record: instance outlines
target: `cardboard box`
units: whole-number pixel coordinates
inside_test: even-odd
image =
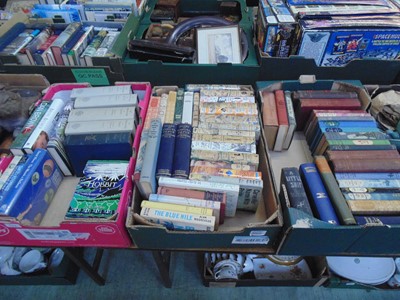
[[[245,1],[241,0],[236,2],[240,4],[241,19],[239,25],[246,34],[249,47],[248,55],[242,64],[233,64],[227,63],[214,65],[206,64],[169,63],[156,60],[140,61],[127,55],[124,60],[123,64],[125,80],[135,81],[140,80],[148,81],[158,85],[176,85],[183,86],[186,82],[203,83],[207,83],[211,82],[228,84],[229,83],[253,84],[257,79],[259,67],[255,52],[253,45],[253,17],[250,10],[246,7]],[[180,0],[180,11],[188,16],[211,15],[215,15],[218,11],[218,6],[222,2],[213,0],[201,1]],[[129,39],[140,39],[144,37],[147,30],[152,22],[151,15],[157,0],[149,0],[148,5],[149,9],[144,15],[136,31],[132,28]],[[179,73],[179,77],[174,75]]]
[[[284,280],[282,279],[256,279],[253,272],[244,273],[238,280],[216,280],[208,267],[208,262],[204,259],[202,269],[202,274],[203,284],[208,287],[221,287],[266,286],[310,286],[316,287],[324,285],[329,278],[329,274],[327,270],[326,263],[324,257],[304,257],[312,273],[312,278],[299,280],[289,279]]]
[[[277,253],[281,255],[340,255],[353,253],[366,254],[387,254],[394,253],[395,249],[399,249],[398,239],[395,238],[395,232],[399,230],[382,226],[365,227],[356,225],[352,226],[337,226],[312,218],[295,208],[288,208],[284,202],[281,204],[283,212],[284,222],[284,234]],[[265,90],[272,91],[279,89],[294,91],[299,90],[315,89],[319,90],[326,89],[354,91],[358,93],[364,108],[368,106],[370,102],[370,97],[359,81],[346,81],[320,80],[316,81],[302,80],[311,78],[306,76],[299,81],[295,80],[289,81],[257,82],[257,91]],[[295,137],[288,151],[270,153],[273,176],[275,183],[275,189],[279,193],[281,167],[298,167],[303,163],[313,161],[302,131],[295,132]],[[372,234],[375,230],[376,234]]]
[[[78,247],[82,246],[103,247],[129,247],[132,243],[125,226],[126,215],[132,196],[133,184],[131,180],[126,180],[117,212],[117,217],[113,220],[65,220],[64,218],[79,178],[71,176],[64,178],[39,226],[25,226],[14,219],[0,219],[0,234],[2,241],[2,245],[8,245],[45,246],[71,246]],[[120,86],[128,84],[139,94],[140,119],[143,120],[145,116],[151,92],[151,88],[149,83],[135,83],[119,82]],[[44,97],[44,99],[51,99],[57,91],[66,90],[70,90],[74,88],[87,87],[87,84],[56,84],[51,86]],[[132,157],[130,161],[127,173],[127,178],[131,178],[133,174],[136,157]],[[141,131],[139,127],[136,133],[133,145],[135,154],[139,144]],[[137,126],[140,127],[143,121]]]
[[[225,218],[224,224],[220,225],[218,230],[213,232],[189,231],[171,231],[160,225],[146,225],[139,223],[137,218],[135,218],[135,213],[140,213],[140,204],[142,200],[140,194],[136,188],[134,190],[134,197],[127,217],[126,224],[130,235],[133,241],[139,248],[169,250],[196,250],[216,248],[221,249],[225,249],[231,252],[235,249],[242,249],[250,248],[255,252],[274,253],[280,241],[282,224],[281,213],[279,205],[273,184],[270,167],[267,156],[265,152],[264,141],[260,139],[259,151],[260,159],[260,165],[259,169],[263,174],[263,196],[256,212],[237,211],[235,217],[229,218]]]

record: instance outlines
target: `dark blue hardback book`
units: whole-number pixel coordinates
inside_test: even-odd
[[[174,156],[175,146],[175,142],[177,130],[177,124],[165,123],[163,125],[161,138],[159,151],[158,155],[156,177],[165,176],[172,177],[172,172]]]
[[[284,185],[286,189],[281,188],[281,199],[288,199],[289,203],[288,207],[291,207],[302,210],[304,212],[313,215],[312,209],[311,209],[307,195],[305,191],[304,186],[299,173],[298,169],[294,167],[289,167],[287,168],[282,168],[281,175],[281,186]]]
[[[9,29],[5,34],[0,37],[0,51],[1,51],[9,44],[21,33],[26,29],[26,27],[24,23],[18,22]]]
[[[299,171],[307,194],[311,205],[315,212],[322,221],[325,221],[335,225],[339,225],[339,221],[325,187],[315,164],[313,163],[305,163],[300,165],[300,169]]]
[[[380,225],[384,224],[391,225],[399,225],[400,223],[400,216],[354,216],[358,225]]]
[[[68,66],[70,65],[68,59],[68,53],[75,45],[79,40],[84,33],[85,33],[85,29],[81,28],[67,43],[62,49],[61,54],[64,64]]]
[[[173,166],[173,170],[172,177],[181,178],[187,179],[189,177],[190,167],[191,142],[192,136],[192,125],[185,123],[177,124],[177,131],[175,143],[175,148]]]

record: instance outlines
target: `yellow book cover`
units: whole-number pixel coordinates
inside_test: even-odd
[[[186,205],[175,204],[169,203],[155,202],[151,201],[143,200],[140,207],[144,207],[174,211],[188,213],[200,215],[212,216],[215,214],[214,213],[213,209],[209,208],[202,207],[198,207]]]

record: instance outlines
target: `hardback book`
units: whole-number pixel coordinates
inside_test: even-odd
[[[161,137],[160,144],[159,152],[157,162],[157,169],[156,174],[157,178],[161,176],[166,176],[171,177],[172,175],[174,158],[175,148],[175,143],[177,132],[177,124],[171,123],[164,123],[163,125]]]
[[[242,170],[227,168],[223,168],[208,166],[194,166],[190,168],[190,174],[189,179],[198,179],[196,178],[198,175],[205,176],[216,176],[229,177],[247,179],[262,180],[262,172],[253,171],[247,170]]]
[[[50,45],[58,38],[59,34],[57,34],[54,32],[53,34],[49,36],[49,37],[32,55],[32,57],[35,63],[33,64],[38,65],[46,65],[46,61],[47,61],[47,65],[49,65],[47,56],[46,51],[49,50],[50,52]]]
[[[228,169],[246,171],[256,171],[256,169],[254,165],[244,164],[235,164],[223,161],[218,161],[198,160],[191,160],[190,167],[191,173],[196,168],[200,167],[201,169],[202,167],[216,169]]]
[[[400,191],[400,189],[398,188],[390,188],[382,187],[376,188],[356,187],[348,187],[344,188],[340,188],[343,193],[399,193]]]
[[[184,100],[184,89],[182,88],[178,88],[178,89],[176,92],[176,97],[174,113],[174,123],[181,123],[182,121],[183,106]]]
[[[227,152],[208,150],[196,150],[192,149],[191,154],[191,159],[197,160],[218,161],[222,161],[230,163],[238,163],[252,165],[257,169],[259,164],[259,155],[251,153],[233,152]]]
[[[24,125],[20,133],[18,133],[10,147],[10,150],[13,155],[21,155],[25,154],[23,150],[23,147],[44,115],[46,113],[52,102],[50,101],[42,101],[35,109],[30,116]]]
[[[362,180],[369,179],[367,180],[376,179],[383,179],[392,180],[394,179],[399,180],[400,178],[400,173],[394,172],[376,172],[366,173],[353,172],[349,173],[335,173],[335,178],[338,180],[351,180],[355,179],[358,180]]]
[[[81,175],[86,164],[90,159],[103,160],[129,160],[132,156],[132,148],[133,136],[131,132],[122,132],[120,133],[115,133],[81,134],[65,136],[65,140],[63,142],[63,146],[67,154],[68,160],[71,163],[72,169],[77,176]]]
[[[400,213],[400,200],[348,200],[347,202],[353,214],[358,215],[395,215]]]
[[[226,115],[222,114],[218,115],[212,115],[200,114],[199,117],[199,124],[204,123],[219,123],[238,124],[243,123],[252,125],[259,126],[259,120],[258,116],[252,115],[249,116],[245,115]],[[201,126],[199,125],[199,127],[203,127]]]
[[[242,90],[253,91],[253,87],[251,85],[247,85],[227,84],[186,84],[185,87],[186,90],[195,92],[195,91],[199,92],[201,90],[225,90],[223,89],[232,90]]]
[[[128,161],[118,160],[89,160],[86,164],[71,200],[69,207],[65,216],[66,219],[80,219],[84,218],[89,219],[111,219],[115,218],[121,197],[127,175]]]
[[[47,27],[42,30],[25,48],[25,52],[31,66],[36,64],[33,56],[36,51],[43,45],[44,45],[53,33],[53,29],[51,27]]]
[[[203,135],[205,134],[209,135],[226,136],[227,136],[250,137],[255,140],[256,140],[256,135],[254,131],[237,130],[221,129],[214,129],[200,128],[196,127],[198,128],[193,128],[193,135],[196,136],[199,134]]]
[[[6,197],[2,199],[0,206],[0,213],[15,218],[25,225],[39,225],[51,202],[63,178],[62,174],[55,162],[51,158],[45,149],[36,149],[29,157],[25,163],[22,172],[10,189]]]
[[[164,93],[161,96],[161,98],[158,110],[157,118],[160,119],[161,123],[164,124],[165,122],[167,110],[168,100],[168,94]]]
[[[95,26],[91,25],[90,26],[86,28],[84,33],[68,53],[68,57],[69,65],[72,66],[79,66],[80,64],[80,57],[83,52],[88,45],[89,41],[93,40],[94,32],[94,27]]]
[[[233,115],[258,116],[258,111],[256,103],[244,103],[222,102],[202,102],[199,108],[199,113],[205,115]]]
[[[312,99],[316,98],[319,99],[323,98],[328,99],[335,99],[340,98],[338,99],[349,98],[354,98],[358,99],[358,95],[357,92],[348,91],[330,90],[296,90],[298,91],[293,91],[292,95],[293,99],[299,99],[303,98]]]
[[[60,34],[55,41],[51,44],[50,48],[55,60],[56,64],[59,65],[64,65],[64,63],[61,55],[63,50],[66,46],[69,40],[73,38],[78,33],[82,26],[80,22],[73,22],[68,25],[66,29],[62,32]]]
[[[112,133],[129,132],[134,134],[136,128],[134,118],[130,119],[124,119],[102,120],[85,121],[75,122],[71,122],[67,123],[65,130],[65,135],[87,134],[100,133]]]
[[[359,215],[361,216],[355,216],[358,225],[396,225],[400,224],[400,216],[396,216],[392,215],[388,216],[380,215],[375,215],[365,216]]]
[[[68,54],[73,47],[75,46],[78,41],[83,35],[85,33],[85,29],[83,28],[82,28],[78,30],[76,34],[73,35],[71,39],[67,42],[63,48],[62,47],[61,54],[62,60],[64,65],[69,66],[70,66],[70,63],[68,58]]]
[[[175,114],[175,110],[177,98],[177,92],[175,91],[169,91],[168,97],[167,100],[167,104],[164,122],[167,123],[174,123]]]
[[[378,157],[395,158],[400,158],[400,155],[397,150],[393,149],[391,150],[379,150],[357,151],[339,151],[327,150],[326,152],[326,156],[328,160],[337,159],[374,159]]]
[[[78,64],[81,66],[93,66],[92,56],[94,56],[97,50],[100,46],[102,42],[105,38],[106,37],[108,32],[105,30],[100,30],[93,38],[82,53],[79,59],[80,63]]]
[[[386,188],[390,189],[395,188],[400,188],[400,180],[392,179],[393,180],[381,179],[362,179],[364,180],[358,179],[339,179],[341,180],[337,180],[337,182],[340,188],[350,188],[354,187],[359,188]]]
[[[164,225],[168,230],[185,230],[208,231],[214,231],[215,223],[215,216],[206,216],[186,213],[180,212],[175,212],[167,210],[156,209],[150,208],[142,208],[140,214],[144,218],[151,222],[158,224]]]
[[[30,42],[40,33],[40,30],[36,29],[26,29],[22,32],[2,49],[0,53],[0,54],[5,55],[16,55]]]
[[[93,97],[104,96],[119,95],[123,95],[132,94],[132,90],[130,85],[119,85],[115,86],[111,86],[93,87],[78,88],[72,89],[70,98],[74,99],[78,97]]]
[[[72,109],[68,117],[68,122],[93,121],[102,120],[125,119],[135,119],[136,114],[135,111],[135,106],[118,106],[114,107],[107,107],[85,108],[76,108]]]
[[[142,169],[140,174],[140,178],[138,182],[138,187],[143,197],[148,198],[149,194],[156,193],[157,187],[156,177],[157,159],[159,152],[160,143],[162,131],[162,125],[159,119],[156,118],[151,121],[151,123],[148,134],[146,147],[146,151],[144,155]]]
[[[400,172],[400,158],[375,158],[367,159],[358,158],[342,159],[330,159],[330,163],[333,168],[334,172],[342,172],[346,173],[353,172]]]
[[[175,150],[173,156],[172,177],[179,178],[187,179],[189,177],[190,167],[191,144],[192,142],[192,125],[187,123],[181,123],[176,126]]]
[[[200,102],[250,102],[255,103],[254,91],[230,90],[223,89],[221,90],[207,90],[204,89],[200,90]]]
[[[382,132],[371,132],[366,131],[362,132],[324,132],[323,134],[323,138],[327,140],[379,140],[388,139],[388,135]]]
[[[186,91],[185,93],[184,91],[184,99],[182,115],[182,123],[188,123],[188,124],[192,125],[193,115],[193,110],[194,94],[195,93]]]
[[[284,200],[288,207],[292,207],[301,210],[309,215],[314,216],[302,181],[298,169],[294,167],[287,167],[281,169],[281,180],[280,178],[281,187],[280,196],[282,200]]]
[[[341,224],[346,225],[355,225],[356,222],[351,212],[341,191],[333,173],[332,172],[326,159],[324,156],[314,156],[315,165],[316,165],[319,173],[334,207]]]
[[[0,51],[2,50],[15,39],[17,38],[19,34],[23,33],[26,29],[26,25],[25,24],[21,22],[18,22],[15,24],[8,30],[4,33],[0,40]]]
[[[49,107],[26,142],[23,147],[23,151],[26,153],[31,153],[37,148],[46,148],[48,141],[50,132],[54,129],[58,121],[59,117],[63,110],[65,106],[65,102],[60,99],[53,99]]]
[[[197,127],[199,126],[200,116],[199,108],[200,106],[200,93],[198,92],[194,92],[193,95],[193,110],[192,121],[192,125],[193,127]]]
[[[256,154],[256,146],[254,142],[254,144],[244,143],[225,143],[215,142],[203,141],[193,140],[192,143],[192,150],[209,150],[227,152],[232,152],[249,153]]]
[[[327,222],[334,225],[340,225],[338,218],[336,214],[330,198],[315,164],[313,163],[305,163],[300,165],[299,172],[302,180],[312,208],[317,217],[323,221]]]
[[[275,96],[276,108],[278,119],[278,123],[279,125],[277,134],[274,145],[273,151],[282,151],[283,149],[283,144],[287,134],[289,126],[288,120],[288,116],[286,102],[284,92],[283,90],[276,90],[274,93]]]
[[[108,107],[106,108],[115,107],[137,106],[138,101],[137,94],[114,94],[116,95],[93,96],[79,96],[75,99],[74,104],[74,108],[95,108]]]
[[[231,130],[236,131],[236,130],[245,131],[250,131],[255,132],[257,142],[259,140],[260,134],[260,124],[237,123],[227,123],[207,122],[206,123],[202,122],[204,123],[199,123],[197,128],[202,129],[208,129],[212,130],[219,129]],[[194,128],[196,128],[195,125]]]
[[[345,139],[347,140],[325,140],[325,142],[321,142],[315,146],[315,150],[313,152],[314,154],[319,155],[323,155],[326,151],[328,149],[333,146],[368,146],[375,147],[373,146],[391,145],[390,140],[388,139],[379,139],[381,140],[373,139],[355,139],[351,140]]]
[[[292,142],[294,134],[295,131],[297,126],[296,124],[296,120],[291,96],[291,92],[289,91],[285,91],[285,98],[287,111],[288,119],[288,125],[289,125],[287,133],[282,146],[283,150],[288,150]]]
[[[195,141],[217,142],[223,143],[227,143],[248,144],[255,144],[256,142],[255,138],[253,137],[248,136],[226,135],[218,135],[210,134],[194,133],[192,136],[192,140]]]
[[[400,193],[374,193],[376,192],[368,193],[357,193],[343,192],[343,195],[346,200],[395,200],[400,199]]]
[[[151,194],[149,197],[149,201],[163,203],[170,203],[187,206],[191,206],[201,208],[207,208],[212,210],[213,214],[216,218],[216,224],[223,224],[224,220],[224,211],[221,207],[223,204],[225,207],[226,199],[225,197],[225,203],[217,201],[200,199],[196,198],[184,197],[173,196],[161,194]],[[188,191],[190,190],[185,190]]]
[[[234,217],[236,212],[237,205],[239,194],[240,186],[237,184],[230,184],[213,182],[205,181],[191,180],[176,178],[164,177],[160,177],[158,184],[160,186],[190,189],[202,191],[219,192],[225,192],[227,201],[225,211],[225,216],[230,217]]]

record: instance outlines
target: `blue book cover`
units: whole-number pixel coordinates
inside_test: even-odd
[[[51,202],[63,178],[63,176],[57,165],[45,149],[36,149],[29,157],[24,165],[23,171],[7,195],[7,197],[2,200],[0,213],[17,218],[23,225],[39,225]]]
[[[70,65],[69,62],[68,57],[68,53],[75,45],[79,40],[84,33],[85,33],[85,29],[81,28],[67,43],[62,49],[61,54],[63,60],[65,65]]]
[[[172,175],[173,162],[175,147],[175,142],[177,130],[177,124],[165,123],[163,125],[161,138],[159,151],[158,155],[156,176],[166,176],[171,177]]]
[[[354,179],[358,180],[362,180],[369,179],[367,180],[382,179],[392,180],[395,179],[400,179],[400,173],[388,173],[376,172],[378,173],[372,172],[374,173],[335,173],[335,176],[337,180],[350,180]]]
[[[0,37],[0,51],[1,51],[9,44],[20,34],[26,29],[26,27],[24,23],[18,22],[20,23],[17,23],[8,30],[5,34]]]
[[[354,193],[344,192],[343,195],[346,200],[392,200],[396,200],[400,199],[400,193],[374,193],[376,192],[370,193]]]
[[[310,199],[310,203],[313,207],[315,212],[319,217],[323,221],[336,225],[339,225],[339,221],[336,214],[329,197],[326,189],[318,172],[316,165],[313,163],[305,163],[300,165],[300,170],[299,170],[306,192]]]
[[[358,225],[396,225],[400,224],[400,216],[354,216]]]
[[[299,173],[298,169],[294,167],[289,167],[287,168],[282,168],[281,175],[281,185],[285,186],[286,191],[283,190],[283,187],[281,190],[282,196],[281,194],[282,199],[288,199],[289,203],[288,207],[292,207],[301,210],[310,215],[313,216],[313,213],[309,203],[309,201],[305,191],[304,186]],[[285,191],[288,194],[285,196]]]
[[[190,167],[191,142],[192,136],[192,126],[187,123],[181,123],[177,125],[177,130],[175,142],[175,147],[176,151],[174,152],[173,169],[172,177],[179,178],[187,179],[189,177]]]
[[[370,150],[396,150],[396,146],[394,145],[330,145],[328,150],[335,151],[344,151],[348,150],[350,151],[355,150],[359,151]]]

